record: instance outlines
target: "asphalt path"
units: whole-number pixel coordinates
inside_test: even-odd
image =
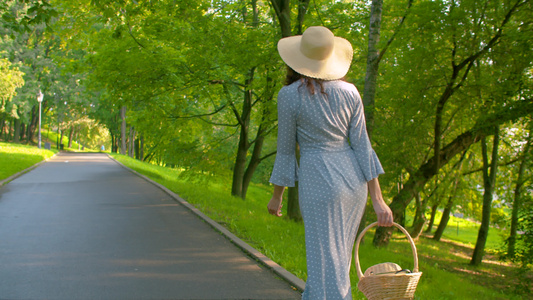
[[[300,294],[287,283],[249,257],[227,239],[156,186],[123,168],[104,154],[61,154],[0,188],[0,299],[300,299]]]

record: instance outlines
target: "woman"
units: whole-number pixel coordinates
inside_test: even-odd
[[[392,212],[383,200],[377,177],[384,172],[371,145],[366,130],[363,105],[356,87],[340,79],[344,77],[350,66],[353,52],[351,44],[346,40],[335,36],[326,27],[309,27],[303,35],[281,39],[278,44],[278,50],[282,59],[295,73],[288,77],[288,84],[278,93],[278,140],[276,160],[270,182],[275,185],[273,195],[268,205],[269,213],[280,217],[284,188],[295,186],[295,180],[299,181],[299,201],[305,228],[306,252],[308,277],[302,299],[351,299],[349,268],[351,261],[353,245],[369,191],[380,226],[392,226],[393,219]],[[301,151],[300,170],[297,164],[295,154],[297,142]]]

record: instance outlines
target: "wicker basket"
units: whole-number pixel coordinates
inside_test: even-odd
[[[356,241],[354,257],[358,276],[359,278],[358,288],[369,300],[400,299],[413,299],[417,285],[422,274],[418,269],[418,260],[416,247],[410,235],[403,227],[396,223],[393,224],[402,231],[407,237],[411,245],[414,258],[414,267],[412,271],[404,270],[396,264],[392,263],[384,263],[373,266],[366,270],[364,274],[362,273],[358,253],[361,240],[365,233],[371,228],[377,225],[377,222],[366,227],[361,233]]]

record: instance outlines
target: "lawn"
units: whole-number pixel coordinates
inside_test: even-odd
[[[225,226],[235,234],[292,273],[304,280],[306,279],[305,253],[303,226],[284,217],[280,218],[273,217],[266,212],[266,205],[270,196],[270,187],[262,185],[252,185],[246,200],[230,196],[230,182],[213,177],[206,177],[199,181],[184,181],[179,179],[179,170],[166,168],[142,163],[121,155],[113,155],[117,160],[169,188],[198,208],[211,218]],[[495,251],[494,247],[501,247],[501,236],[493,229],[489,238],[486,257],[481,267],[471,267],[469,263],[477,233],[476,224],[467,220],[460,220],[452,219],[444,237],[441,242],[434,241],[428,237],[422,237],[417,242],[420,269],[423,273],[416,294],[416,299],[523,299],[529,297],[529,293],[523,294],[515,288],[518,284],[517,267],[501,262],[491,254]],[[412,269],[413,261],[410,245],[401,234],[396,234],[387,249],[375,249],[371,244],[372,230],[365,237],[368,242],[361,245],[359,253],[363,272],[368,267],[378,263],[391,261],[397,263],[404,268]],[[365,299],[361,293],[355,288],[358,280],[354,267],[352,266],[352,282],[354,299]]]
[[[24,145],[0,142],[0,180],[3,180],[40,162],[53,156],[55,152],[48,150],[40,149],[35,146],[28,146]]]

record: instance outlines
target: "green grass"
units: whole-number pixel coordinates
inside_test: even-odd
[[[467,219],[457,218],[451,215],[447,226],[444,231],[442,238],[451,240],[474,247],[477,239],[479,227],[479,223]],[[486,248],[493,252],[498,250],[503,246],[505,233],[501,230],[497,228],[491,227],[489,231],[489,235],[486,244]],[[432,229],[432,234],[434,234],[439,224],[442,215],[442,211],[436,211],[435,223]],[[406,219],[406,224],[412,224],[413,219],[410,215]],[[426,215],[426,219],[430,220],[430,211]],[[412,208],[414,214],[414,205]]]
[[[212,219],[225,226],[236,235],[301,279],[306,280],[306,269],[303,225],[284,218],[277,218],[269,215],[266,210],[271,188],[263,185],[250,185],[248,196],[246,200],[230,196],[231,182],[207,176],[200,181],[193,182],[180,180],[178,170],[142,163],[125,156],[114,155],[115,158],[127,166],[149,177],[172,190],[202,211]],[[422,237],[417,243],[420,269],[423,273],[416,294],[416,299],[522,299],[524,295],[513,294],[516,283],[516,267],[498,262],[496,258],[486,255],[486,262],[480,267],[473,267],[468,264],[477,235],[476,224],[463,219],[459,224],[459,235],[457,235],[456,220],[452,219],[442,242],[438,242]],[[378,263],[391,261],[400,264],[402,267],[412,269],[413,262],[410,245],[401,235],[395,236],[387,249],[375,249],[371,244],[372,230],[366,238],[367,242],[361,245],[359,253],[363,272],[368,267]],[[501,247],[501,237],[495,231],[489,238],[488,249]],[[357,291],[357,275],[352,264],[352,283],[354,299],[364,299],[363,295]]]
[[[55,152],[43,149],[39,149],[35,146],[28,146],[24,145],[0,142],[0,180],[3,180],[40,162],[53,156]]]
[[[44,149],[44,143],[48,141],[51,145],[51,149],[58,149],[57,144],[58,139],[59,140],[60,136],[57,132],[51,131],[49,131],[45,129],[43,129],[41,134],[42,140],[42,146]],[[74,141],[72,143],[72,147],[68,149],[68,136],[64,134],[62,141],[64,145],[64,150],[66,151],[77,152],[82,150],[81,145],[80,145]],[[86,149],[82,152],[88,152],[87,149]]]
[[[457,218],[452,215],[443,234],[443,238],[455,241],[469,246],[474,247],[477,239],[480,224],[466,219]],[[492,251],[496,251],[501,248],[504,242],[504,232],[498,228],[490,227],[489,234],[486,245],[486,248]],[[436,213],[436,221],[439,221],[442,215],[441,211]],[[433,226],[433,232],[437,229],[438,223]]]

